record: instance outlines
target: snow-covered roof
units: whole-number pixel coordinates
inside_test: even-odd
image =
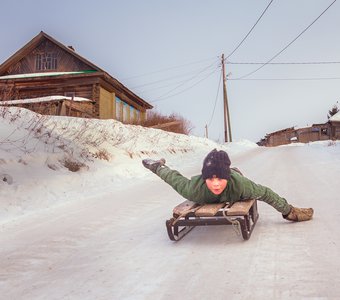
[[[338,112],[334,115],[331,117],[330,117],[329,121],[331,121],[340,122],[340,111]]]
[[[46,76],[44,77],[51,76],[72,75],[83,74],[96,72],[94,71],[91,70],[87,71],[83,71],[65,72],[50,72],[36,73],[18,74],[12,75],[0,76],[0,80],[3,79],[9,79],[26,78],[37,77],[41,77]]]
[[[76,97],[56,96],[45,96],[47,97],[42,97],[27,99],[21,99],[4,101],[0,101],[0,105],[4,106],[5,105],[22,104],[33,103],[48,102],[62,100],[69,100],[79,102],[92,102],[92,100],[86,98],[80,97]]]

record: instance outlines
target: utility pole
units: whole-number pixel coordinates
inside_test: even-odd
[[[224,54],[222,54],[222,67],[223,85],[223,89],[224,109],[224,128],[225,142],[232,142],[231,126],[229,110],[227,94],[226,81],[225,62],[224,58]],[[228,137],[229,135],[229,139]]]

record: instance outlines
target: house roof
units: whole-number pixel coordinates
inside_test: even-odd
[[[266,136],[269,136],[279,134],[284,132],[293,131],[294,129],[294,127],[290,127],[288,128],[283,129],[270,133],[266,134]]]
[[[64,75],[59,72],[48,72],[43,74],[39,73],[24,74],[7,76],[6,71],[14,64],[18,62],[26,56],[32,51],[45,39],[46,39],[55,44],[90,67],[93,70],[87,70],[83,72],[88,73],[97,74],[102,77],[116,88],[121,92],[126,93],[130,97],[146,108],[149,109],[153,108],[153,106],[138,96],[133,92],[126,87],[120,82],[102,69],[97,66],[80,55],[72,49],[64,45],[53,38],[44,32],[42,31],[25,45],[11,56],[3,63],[0,66],[0,79],[9,80],[15,80],[24,78],[28,78],[46,76],[57,76]],[[68,72],[69,74],[63,74],[65,75],[69,75],[73,72]]]
[[[80,55],[69,47],[66,46],[56,40],[44,32],[42,31],[25,45],[11,56],[3,63],[0,66],[0,76],[3,75],[6,70],[12,65],[18,62],[27,55],[40,44],[42,40],[46,39],[57,45],[64,50],[81,61],[88,65],[95,70],[100,71],[105,71],[100,68]]]

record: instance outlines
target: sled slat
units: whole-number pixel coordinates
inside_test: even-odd
[[[176,216],[178,216],[184,213],[189,210],[198,206],[198,204],[192,201],[188,200],[187,200],[183,202],[175,207],[174,207],[173,211],[173,215]]]
[[[245,215],[249,212],[249,210],[255,201],[256,200],[252,199],[250,200],[245,201],[241,201],[235,202],[229,209],[228,207],[227,214],[228,216]]]
[[[215,216],[218,211],[226,205],[226,203],[217,203],[215,204],[206,204],[204,205],[195,212],[195,215],[199,217],[202,216]]]

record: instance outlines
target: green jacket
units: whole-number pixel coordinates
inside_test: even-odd
[[[232,203],[252,198],[263,201],[267,203],[283,214],[288,214],[290,210],[290,206],[285,199],[281,197],[270,189],[264,186],[257,184],[233,170],[231,170],[231,176],[224,191],[219,195],[213,194],[208,188],[201,175],[194,176],[189,179],[185,177],[175,170],[172,170],[166,166],[162,166],[157,169],[157,175],[171,186],[182,196],[186,199],[196,202],[200,204],[209,203],[228,202]]]

